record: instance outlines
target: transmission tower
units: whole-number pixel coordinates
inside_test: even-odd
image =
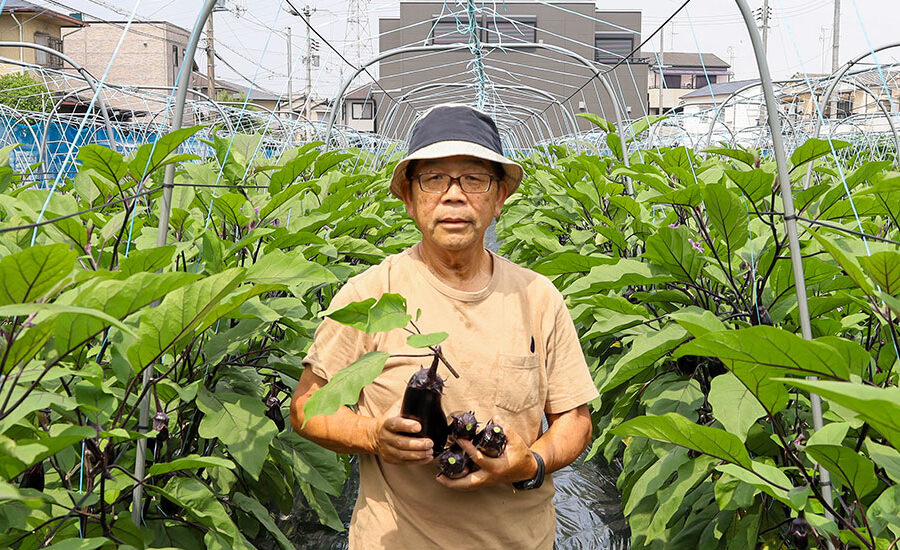
[[[352,64],[357,67],[375,56],[371,41],[372,34],[369,20],[370,16],[370,0],[348,0],[347,24],[345,30],[344,43],[347,48],[345,55]]]

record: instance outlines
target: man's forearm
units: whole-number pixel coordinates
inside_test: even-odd
[[[358,415],[348,408],[343,406],[336,412],[331,415],[311,417],[303,427],[302,405],[299,415],[295,415],[292,407],[291,416],[292,424],[295,431],[304,437],[330,450],[344,454],[369,454],[373,453],[372,442],[372,432],[375,427],[375,419]]]
[[[592,424],[588,406],[584,405],[557,415],[548,415],[549,429],[529,447],[544,459],[546,473],[554,472],[570,464],[577,458],[590,442],[592,431]]]
[[[303,409],[304,404],[314,392],[325,384],[325,380],[315,375],[309,370],[305,370],[302,375],[291,401],[290,418],[293,429],[302,436],[330,450],[344,454],[363,454],[372,453],[374,448],[373,432],[376,428],[376,419],[359,415],[345,406],[340,407],[338,411],[328,416],[316,416],[306,420]]]

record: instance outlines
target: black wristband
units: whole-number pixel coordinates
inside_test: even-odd
[[[516,482],[513,483],[513,487],[518,490],[531,490],[539,488],[543,483],[545,475],[545,465],[543,459],[538,453],[531,451],[537,463],[537,472],[533,478]]]

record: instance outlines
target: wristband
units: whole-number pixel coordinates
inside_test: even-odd
[[[537,472],[533,478],[516,482],[513,483],[513,487],[518,490],[531,490],[539,488],[543,483],[545,475],[545,465],[543,459],[538,453],[531,451],[537,463]]]

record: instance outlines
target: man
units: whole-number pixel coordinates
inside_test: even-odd
[[[574,327],[561,296],[550,281],[483,248],[484,232],[522,180],[522,167],[503,156],[497,127],[488,115],[464,105],[440,105],[426,112],[413,129],[407,156],[395,168],[390,188],[403,202],[423,235],[420,243],[349,280],[332,302],[333,307],[391,292],[404,295],[410,311],[422,310],[416,326],[424,333],[448,332],[441,351],[461,376],[447,379],[442,405],[448,414],[473,410],[482,424],[492,418],[504,428],[508,438],[506,450],[498,459],[482,455],[467,440],[460,443],[481,469],[457,480],[438,475],[432,461],[432,440],[403,435],[420,431],[418,422],[398,416],[407,381],[420,367],[418,358],[400,356],[422,353],[405,345],[408,332],[401,330],[369,335],[326,318],[317,331],[291,405],[292,425],[301,435],[335,452],[359,454],[361,483],[348,538],[352,549],[493,548],[515,549],[552,548],[555,534],[554,491],[549,473],[570,464],[590,442],[592,424],[586,403],[597,397]],[[376,380],[363,390],[354,411],[345,407],[330,416],[311,417],[304,428],[303,404],[316,389],[363,354],[377,349],[394,354]],[[541,434],[544,414],[550,428]]]

